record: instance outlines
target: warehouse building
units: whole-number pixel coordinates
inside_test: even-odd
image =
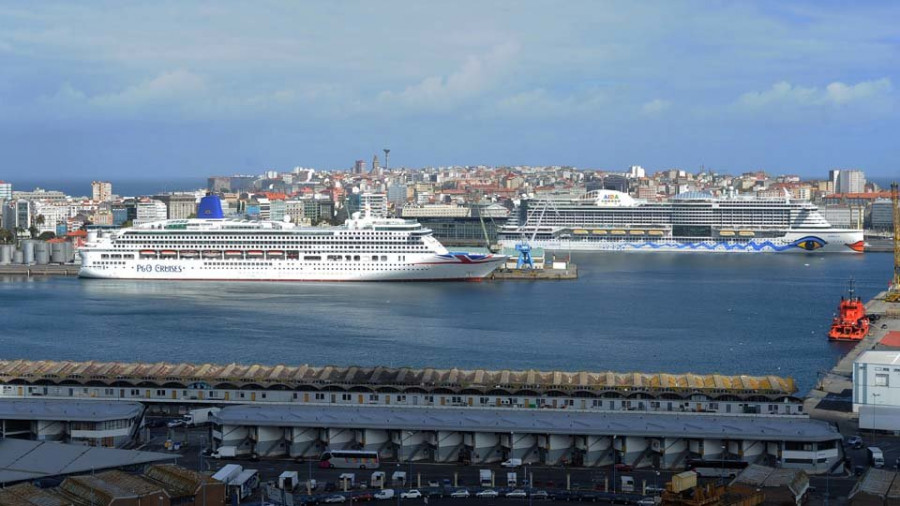
[[[0,403],[0,438],[14,438],[73,443],[91,446],[122,447],[132,442],[136,435],[144,410],[143,404],[135,402],[94,401],[80,400],[11,399],[2,399]]]
[[[859,425],[861,429],[900,431],[900,351],[870,351],[863,352],[853,363],[853,411],[859,413]]]
[[[318,457],[327,449],[361,449],[377,451],[382,457],[440,462],[496,463],[509,458],[521,458],[524,462],[548,465],[571,464],[585,466],[603,466],[621,462],[636,467],[683,468],[688,458],[741,460],[752,463],[765,463],[817,473],[823,472],[842,461],[842,436],[828,423],[798,417],[730,416],[663,413],[614,413],[579,411],[560,413],[547,410],[522,410],[446,408],[347,407],[331,406],[247,405],[227,407],[215,415],[212,435],[214,447],[239,455],[266,457]]]

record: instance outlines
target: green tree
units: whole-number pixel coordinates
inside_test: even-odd
[[[0,242],[6,243],[10,243],[14,241],[15,237],[13,233],[9,230],[5,228],[0,228]]]
[[[33,225],[28,228],[29,235],[30,233],[31,238],[35,238],[37,237],[39,233],[39,229],[34,225]]]
[[[45,231],[38,236],[38,239],[46,241],[47,240],[52,239],[56,237],[55,233],[51,231]]]

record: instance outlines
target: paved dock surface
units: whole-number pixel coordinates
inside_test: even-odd
[[[492,280],[573,280],[578,278],[577,267],[575,264],[569,264],[566,269],[499,269],[493,272],[488,278]]]

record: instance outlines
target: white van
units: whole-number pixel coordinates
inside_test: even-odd
[[[521,466],[523,462],[522,459],[518,458],[512,458],[500,463],[501,467],[508,468],[515,468]]]
[[[379,491],[374,494],[374,498],[378,500],[384,500],[393,499],[395,496],[395,491],[392,489],[385,489]]]

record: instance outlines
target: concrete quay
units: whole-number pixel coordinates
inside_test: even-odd
[[[578,278],[577,267],[575,264],[569,264],[566,269],[508,269],[500,268],[494,271],[489,277],[490,280],[573,280]]]
[[[80,265],[68,264],[53,264],[35,265],[13,264],[7,265],[0,265],[0,276],[77,276],[80,268]]]
[[[865,351],[884,348],[879,343],[886,334],[892,331],[900,331],[900,304],[885,302],[886,291],[880,293],[866,304],[866,310],[868,315],[880,315],[880,319],[872,324],[869,334],[838,361],[836,365],[827,372],[821,373],[816,385],[809,393],[804,402],[804,410],[812,418],[836,423],[843,434],[853,434],[858,432],[858,414],[852,412],[852,374],[854,361]]]

